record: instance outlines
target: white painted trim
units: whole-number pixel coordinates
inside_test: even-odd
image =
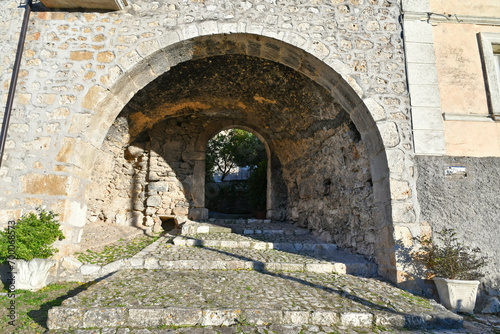
[[[500,79],[497,73],[492,45],[495,44],[500,44],[500,33],[490,33],[480,32],[479,35],[480,45],[482,56],[483,68],[484,68],[487,80],[489,103],[491,108],[491,112],[495,120],[500,121]]]
[[[429,12],[404,12],[404,20],[425,21],[435,23],[447,23],[464,24],[487,25],[500,26],[500,17],[473,16],[450,14],[444,14]]]
[[[437,74],[436,62],[433,33],[431,24],[426,21],[413,21],[407,20],[406,15],[403,24],[404,42],[406,66],[408,81],[408,88],[410,96],[414,151],[418,155],[446,155],[446,148],[444,134],[444,127],[441,108],[441,102]]]
[[[489,115],[483,114],[485,115],[475,114],[461,114],[447,113],[443,113],[443,119],[446,121],[456,121],[477,122],[495,122],[495,120]]]

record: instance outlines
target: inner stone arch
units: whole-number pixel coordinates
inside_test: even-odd
[[[230,122],[224,122],[216,125],[215,129],[206,129],[208,130],[200,139],[199,145],[205,153],[206,156],[208,141],[221,132],[227,130],[236,129],[240,129],[253,134],[258,139],[265,149],[265,158],[267,163],[266,174],[266,192],[265,207],[261,210],[265,213],[265,218],[272,216],[273,204],[280,201],[275,199],[274,200],[275,193],[273,193],[273,182],[278,183],[278,175],[273,176],[273,170],[272,161],[273,153],[267,139],[261,135],[259,131],[252,127],[238,123]],[[206,169],[202,173],[201,169],[194,177],[199,182],[206,181],[205,175]],[[204,198],[207,199],[207,186],[205,183],[204,192]],[[205,207],[208,207],[208,203],[205,202]]]
[[[264,58],[238,54],[203,57],[178,64],[147,85],[133,97],[117,118],[109,131],[100,154],[108,156],[119,168],[94,171],[89,200],[90,217],[107,216],[92,210],[99,209],[93,202],[100,201],[101,207],[112,208],[115,200],[111,195],[98,200],[95,195],[105,182],[99,182],[99,175],[115,176],[114,188],[120,192],[120,209],[126,208],[121,218],[113,217],[114,221],[151,227],[159,215],[175,215],[183,218],[206,219],[203,195],[204,185],[197,176],[204,171],[204,146],[208,137],[225,126],[238,123],[258,131],[269,145],[274,198],[267,217],[275,220],[294,222],[309,229],[340,246],[374,259],[380,256],[378,229],[374,221],[375,206],[371,168],[367,148],[360,132],[350,117],[358,102],[352,102],[352,110],[346,110],[346,103],[309,77],[285,65]],[[119,137],[114,153],[106,149],[114,133]]]

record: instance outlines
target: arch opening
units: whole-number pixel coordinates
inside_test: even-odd
[[[269,161],[270,155],[269,147],[262,136],[253,130],[243,126],[235,126],[228,129],[223,129],[207,141],[205,160],[206,165],[205,174],[205,206],[209,211],[209,218],[254,218],[265,219],[267,210],[273,206],[270,202],[271,188],[271,165]]]

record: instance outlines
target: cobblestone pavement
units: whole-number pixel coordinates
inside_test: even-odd
[[[97,283],[89,289],[72,298],[66,300],[63,306],[95,307],[171,306],[203,308],[209,306],[217,308],[244,308],[306,310],[310,309],[333,310],[340,312],[367,312],[372,310],[385,311],[400,314],[422,313],[434,309],[428,300],[414,296],[379,280],[369,279],[347,275],[324,274],[293,272],[264,273],[251,270],[201,271],[191,270],[178,270],[174,271],[158,270],[123,270]]]
[[[358,333],[361,334],[407,334],[411,333],[416,334],[496,334],[500,333],[500,317],[490,316],[482,316],[477,319],[468,319],[464,321],[464,329],[454,330],[389,330],[381,328],[373,330],[325,326],[307,325],[281,325],[259,326],[246,326],[220,327],[209,326],[202,328],[155,329],[133,329],[133,328],[80,330],[71,331],[51,331],[45,334],[64,334],[68,333],[75,334],[230,334],[237,333],[260,334],[350,334]]]
[[[267,270],[273,266],[264,267],[260,270],[243,270],[236,266],[232,269],[219,270],[207,265],[208,270],[200,264],[221,261],[227,263],[238,262],[242,259],[265,263],[288,263],[323,266],[328,265],[328,257],[310,253],[297,254],[272,249],[264,250],[233,248],[216,248],[177,246],[172,243],[174,236],[165,236],[139,253],[134,258],[156,259],[158,263],[181,262],[186,264],[184,268],[164,269],[136,269],[120,270],[92,284],[88,289],[65,301],[61,307],[52,308],[49,313],[49,327],[52,333],[76,333],[83,334],[98,333],[121,334],[132,333],[307,333],[404,333],[409,331],[397,328],[415,328],[414,333],[498,333],[500,322],[494,323],[499,318],[466,318],[464,329],[431,330],[428,328],[456,328],[461,326],[461,318],[431,300],[412,295],[379,278],[368,278],[328,272]],[[196,234],[196,238],[232,240],[247,236],[218,232],[212,235],[205,233]],[[286,234],[297,236],[303,232],[293,233],[288,232],[268,233],[271,242]],[[339,251],[334,251],[348,259],[358,259]],[[87,330],[83,328],[94,328],[103,327],[102,331],[97,329]],[[68,332],[66,328],[82,328]],[[196,268],[188,267],[197,262]]]

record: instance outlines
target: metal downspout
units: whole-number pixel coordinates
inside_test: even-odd
[[[3,160],[3,156],[7,135],[7,134],[15,93],[22,55],[25,41],[28,24],[31,11],[32,0],[27,0],[26,2],[23,22],[18,44],[16,57],[15,61],[10,85],[2,127],[0,137],[0,168]]]

